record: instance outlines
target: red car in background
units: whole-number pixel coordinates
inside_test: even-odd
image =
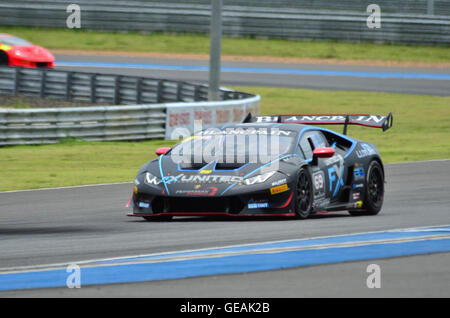
[[[0,66],[2,65],[37,68],[35,67],[54,68],[55,57],[46,49],[19,38],[8,34],[0,34]]]

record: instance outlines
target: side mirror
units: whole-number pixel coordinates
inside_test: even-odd
[[[155,151],[156,155],[161,156],[161,155],[165,155],[167,152],[171,150],[171,148],[169,147],[162,147],[160,148],[159,148]]]
[[[321,148],[317,148],[313,150],[313,156],[316,158],[329,158],[334,156],[335,155],[335,151],[334,148],[328,147],[323,147]]]

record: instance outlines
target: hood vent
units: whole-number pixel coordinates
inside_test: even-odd
[[[247,164],[243,163],[217,163],[215,167],[215,170],[235,170],[240,168]]]
[[[247,165],[246,163],[216,163],[214,166],[214,170],[236,170]],[[180,163],[178,167],[182,170],[200,170],[205,169],[209,167],[206,167],[211,163]],[[209,169],[211,169],[213,165],[211,165]]]

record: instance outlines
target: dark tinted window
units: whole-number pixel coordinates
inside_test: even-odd
[[[304,155],[306,160],[312,159],[313,155],[313,149],[322,147],[326,147],[328,146],[328,142],[320,131],[308,131],[303,134],[303,135],[300,141],[300,147],[303,152]]]
[[[16,37],[10,36],[0,36],[0,43],[7,45],[12,45],[25,46],[29,46],[32,44],[24,40]]]

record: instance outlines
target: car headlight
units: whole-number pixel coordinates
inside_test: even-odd
[[[147,172],[144,179],[146,184],[153,185],[159,185],[162,181],[159,177],[155,176],[148,172]]]
[[[245,179],[244,182],[247,185],[251,185],[265,182],[276,173],[276,171],[273,171],[253,177]]]

